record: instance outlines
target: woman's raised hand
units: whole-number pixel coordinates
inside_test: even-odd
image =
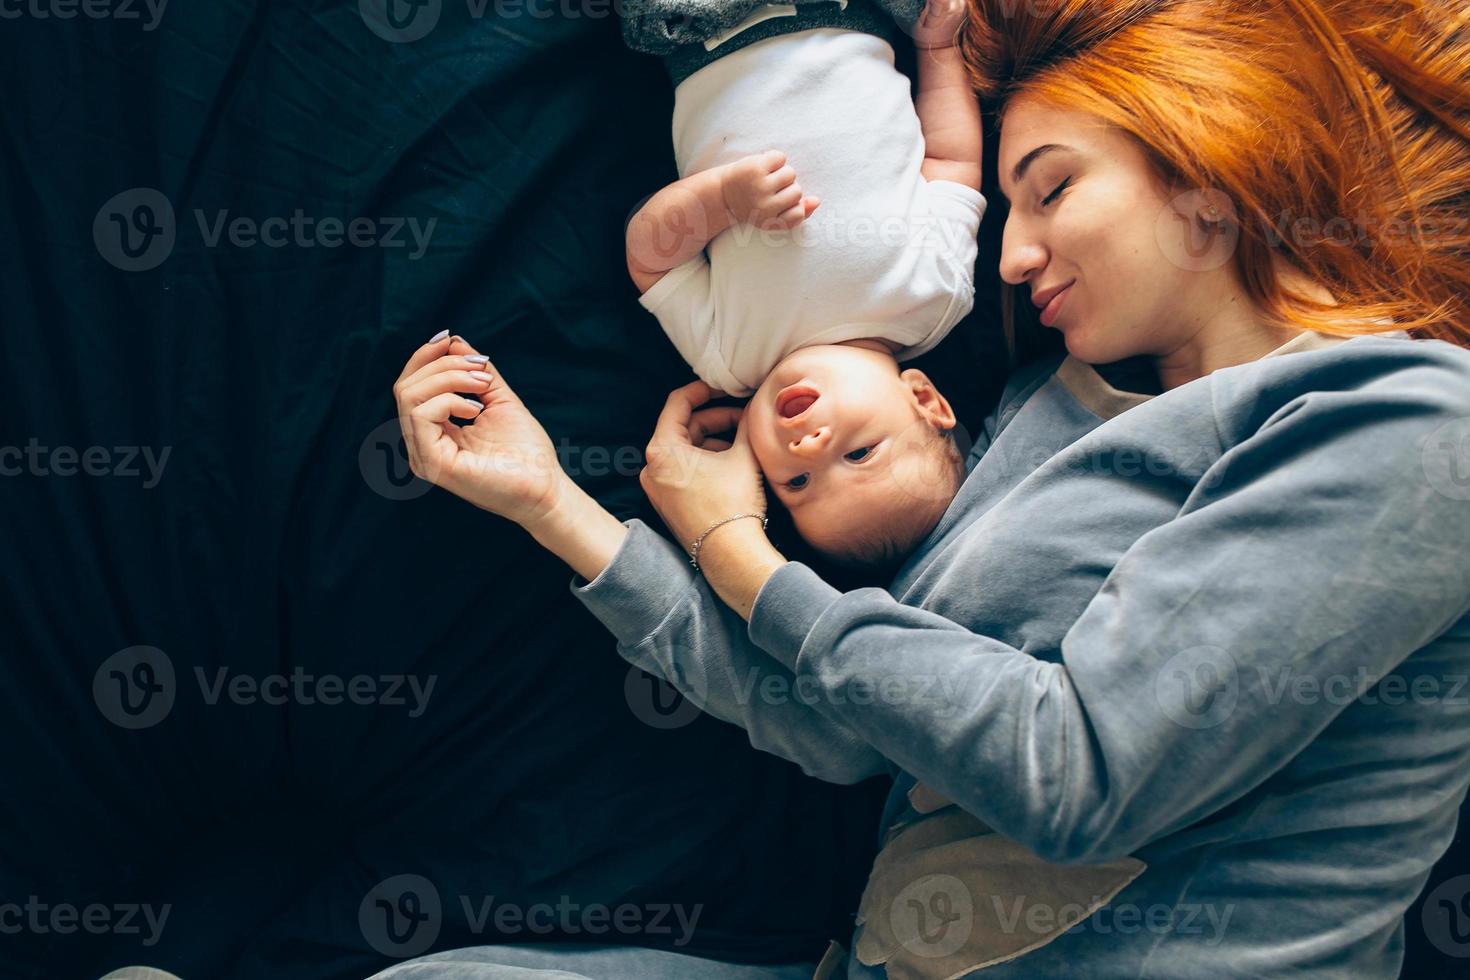
[[[561,467],[549,436],[487,359],[461,338],[445,336],[422,346],[410,357],[393,389],[411,468],[418,477],[441,487],[486,510],[529,528],[554,508],[570,481]],[[475,420],[466,426],[455,425],[450,418]]]
[[[670,393],[646,451],[645,466],[639,481],[653,505],[684,549],[715,522],[740,513],[766,514],[766,501],[762,477],[745,431],[742,407],[702,407],[716,394],[705,382],[696,381]],[[734,441],[713,438],[736,427]]]

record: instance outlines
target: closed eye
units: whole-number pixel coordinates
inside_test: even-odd
[[[1065,179],[1048,195],[1041,201],[1041,206],[1045,207],[1056,201],[1062,193],[1070,184],[1072,178],[1070,176]]]

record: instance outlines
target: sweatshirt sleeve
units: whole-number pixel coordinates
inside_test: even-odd
[[[1052,862],[1093,863],[1125,855],[1228,806],[1284,766],[1345,708],[1344,699],[1281,699],[1279,677],[1379,679],[1470,612],[1470,491],[1455,481],[1454,441],[1470,435],[1470,402],[1464,390],[1409,383],[1388,394],[1334,391],[1300,396],[1222,454],[1173,520],[1144,534],[1127,550],[1061,643],[1060,663],[1042,660],[871,588],[840,594],[799,562],[782,567],[765,583],[752,610],[751,639],[821,690],[820,710],[845,722],[884,755],[994,828]]]
[[[892,771],[889,763],[842,721],[814,711],[811,681],[801,681],[749,641],[745,622],[718,598],[677,547],[636,518],[626,522],[629,532],[609,566],[590,583],[575,575],[570,589],[614,635],[619,653],[632,664],[670,683],[704,712],[745,729],[753,747],[795,763],[809,775],[829,782],[847,784]]]

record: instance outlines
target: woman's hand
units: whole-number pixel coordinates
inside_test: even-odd
[[[447,337],[424,345],[411,356],[393,389],[412,471],[422,479],[446,489],[484,509],[531,529],[556,508],[571,482],[562,469],[550,438],[485,356],[477,353],[464,339]],[[471,425],[458,426],[450,418],[474,419]]]
[[[766,514],[763,479],[748,441],[743,409],[735,407],[702,408],[716,392],[700,380],[671,392],[646,451],[646,466],[639,477],[644,490],[682,548],[689,552],[693,542],[716,522],[738,514]],[[762,586],[786,560],[767,540],[761,523],[749,518],[726,523],[711,532],[699,549],[699,567],[709,585],[731,609],[748,620]],[[712,438],[736,425],[734,441]]]
[[[766,514],[766,501],[762,478],[744,428],[744,415],[742,407],[701,408],[716,394],[705,382],[697,381],[671,392],[646,450],[646,465],[639,478],[644,491],[678,542],[687,552],[695,539],[716,521],[741,513]],[[733,442],[712,438],[736,427]]]

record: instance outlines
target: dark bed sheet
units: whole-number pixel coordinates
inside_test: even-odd
[[[3,458],[0,722],[0,903],[19,908],[26,924],[0,930],[0,977],[92,977],[132,962],[170,968],[187,979],[362,977],[410,951],[505,941],[627,941],[752,962],[819,956],[828,937],[844,937],[870,862],[884,781],[829,787],[750,747],[739,729],[689,712],[616,657],[610,637],[567,592],[568,572],[515,528],[407,477],[389,389],[408,353],[441,327],[461,333],[489,354],[553,434],[577,478],[619,515],[651,518],[635,475],[662,397],[689,374],[625,280],[621,227],[641,199],[672,177],[669,87],[658,62],[623,49],[610,3],[593,0],[397,0],[403,33],[370,27],[375,0],[174,0],[152,28],[146,4],[112,0],[109,16],[39,17],[29,0],[0,23],[0,406]],[[972,427],[994,398],[1004,367],[984,290],[975,314],[925,362]],[[327,704],[295,694],[276,706],[218,685],[300,673],[309,680],[372,678],[376,702]],[[572,908],[551,933],[484,914],[538,903]],[[643,926],[590,935],[581,916],[598,904],[637,915]],[[325,245],[318,222],[362,217],[359,244]],[[1001,210],[986,225],[980,280],[990,282]],[[137,646],[153,647],[152,676],[111,658]],[[667,911],[673,905],[700,918],[687,943]],[[435,685],[422,711],[396,677]],[[248,231],[274,217],[273,241],[254,241]],[[407,221],[433,229],[421,255]],[[156,938],[141,908],[169,914]],[[405,913],[389,934],[383,909]]]

